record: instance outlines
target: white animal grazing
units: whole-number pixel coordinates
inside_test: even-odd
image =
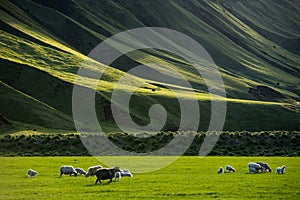
[[[256,173],[260,170],[262,170],[261,164],[260,166],[259,164],[253,162],[249,162],[251,163],[248,163],[248,172],[251,173]]]
[[[133,176],[129,170],[125,169],[123,170],[119,170],[121,171],[116,172],[115,177],[115,181],[120,181],[121,177],[133,177]]]
[[[284,165],[280,167],[277,167],[276,170],[276,174],[283,174],[285,170],[286,166]]]
[[[27,174],[28,174],[28,178],[29,176],[30,178],[35,176],[39,173],[38,172],[32,169],[28,169]]]
[[[120,173],[122,177],[133,177],[133,176],[129,170],[125,169],[123,170],[121,170]]]
[[[227,164],[225,168],[227,172],[235,172],[236,171],[232,166],[228,165]]]
[[[223,167],[221,167],[219,168],[217,173],[220,174],[222,174],[224,171]]]
[[[248,173],[257,173],[258,171],[254,168],[248,168]]]
[[[75,177],[77,176],[77,172],[73,166],[61,166],[60,169],[60,177],[64,174],[69,174],[71,176],[73,173]]]
[[[94,176],[97,170],[102,168],[102,166],[98,165],[97,166],[93,166],[89,167],[85,176],[85,177]]]
[[[86,172],[81,168],[75,168],[75,169],[77,173],[77,174],[84,175],[82,174],[86,175]]]
[[[121,173],[120,172],[116,172],[115,175],[115,181],[120,181],[121,177]]]

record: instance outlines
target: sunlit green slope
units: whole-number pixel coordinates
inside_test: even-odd
[[[72,91],[77,72],[89,52],[98,44],[106,38],[122,31],[134,28],[148,26],[170,28],[188,35],[200,43],[212,57],[219,68],[225,84],[228,107],[225,130],[299,129],[300,121],[299,105],[300,85],[300,47],[299,43],[300,31],[299,3],[295,1],[278,2],[274,1],[169,1],[96,1],[70,0],[66,1],[26,0],[2,0],[0,6],[0,48],[1,52],[0,59],[1,102],[0,113],[15,124],[15,128],[22,128],[22,124],[58,129],[75,129],[72,120]],[[180,108],[174,94],[165,87],[171,87],[188,100],[194,100],[193,92],[196,90],[201,112],[200,130],[206,130],[210,119],[210,98],[204,81],[192,66],[180,57],[169,53],[156,50],[141,50],[132,52],[118,59],[109,67],[93,60],[83,67],[104,74],[98,84],[96,99],[97,116],[103,125],[110,131],[119,130],[115,127],[110,111],[110,97],[117,81],[129,70],[137,65],[151,63],[166,64],[182,74],[184,78],[190,82],[194,89],[187,88],[165,82],[159,82],[141,77],[132,76],[121,86],[120,90],[128,90],[138,83],[144,86],[132,96],[131,111],[132,118],[137,122],[144,125],[149,123],[148,109],[152,104],[161,103],[168,110],[168,118],[164,130],[176,130],[180,119]],[[281,94],[283,98],[276,98],[268,93],[250,94],[248,89],[259,85],[264,85]],[[80,77],[82,87],[90,87],[95,80],[90,77]],[[170,78],[178,78],[175,74],[169,73]],[[158,68],[152,65],[153,70]]]

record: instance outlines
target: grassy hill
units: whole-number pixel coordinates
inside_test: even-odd
[[[0,34],[1,38],[0,71],[0,83],[1,115],[11,123],[14,130],[31,129],[45,129],[74,130],[72,111],[72,91],[77,72],[87,55],[95,46],[108,37],[128,29],[148,26],[170,28],[181,32],[195,39],[207,50],[220,70],[226,88],[227,114],[224,130],[300,130],[300,124],[300,78],[300,19],[299,15],[300,5],[298,1],[197,1],[124,1],[120,0],[110,1],[88,1],[78,0],[58,1],[36,0],[2,0],[0,6]],[[133,51],[121,57],[108,67],[94,60],[84,67],[89,70],[102,72],[103,76],[97,88],[96,99],[97,116],[106,131],[111,132],[120,130],[115,126],[110,109],[110,98],[116,82],[129,70],[137,65],[151,62],[165,64],[180,72],[196,91],[201,113],[200,130],[206,130],[211,116],[210,110],[211,100],[204,81],[184,59],[173,54],[152,49]],[[138,83],[144,85],[132,96],[130,109],[132,118],[141,125],[149,124],[148,109],[151,105],[161,103],[169,113],[164,130],[177,130],[180,119],[180,109],[177,99],[166,87],[171,84],[131,75],[130,81],[125,82],[119,90],[127,90]],[[188,100],[193,100],[192,91],[179,85],[172,85],[173,89]],[[92,77],[81,77],[83,87],[91,88]],[[177,74],[168,73],[169,77],[178,79]],[[0,131],[7,132],[7,126],[0,127]],[[260,90],[258,86],[267,86],[265,90]],[[158,68],[152,66],[153,71]],[[251,87],[253,92],[249,93]]]

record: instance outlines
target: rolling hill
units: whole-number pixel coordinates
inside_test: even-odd
[[[36,0],[0,0],[0,33],[1,39],[0,72],[0,113],[12,126],[0,126],[2,132],[32,129],[40,131],[53,130],[75,130],[72,113],[72,97],[73,87],[78,71],[89,52],[97,45],[108,37],[126,30],[142,27],[161,27],[176,30],[189,36],[201,44],[213,59],[221,73],[226,89],[227,112],[224,130],[246,130],[250,131],[265,130],[300,130],[300,15],[300,2],[295,0],[274,1],[270,0],[246,1],[201,0],[152,1],[134,0],[130,1],[118,0],[113,1],[73,0],[58,1]],[[211,100],[221,100],[211,98],[204,81],[191,64],[182,58],[169,52],[151,49],[133,51],[119,58],[109,66],[91,59],[88,65],[82,66],[89,70],[103,73],[96,92],[96,108],[98,120],[106,131],[111,132],[119,130],[115,123],[110,109],[111,97],[116,82],[130,70],[138,65],[150,63],[166,64],[182,74],[184,78],[192,85],[193,89],[163,81],[159,82],[153,77],[140,77],[133,75],[118,89],[126,91],[138,84],[144,85],[136,91],[131,99],[130,115],[135,122],[143,126],[150,122],[148,111],[151,105],[162,104],[168,112],[167,120],[163,130],[176,130],[180,121],[180,111],[179,104],[174,94],[168,88],[172,88],[188,101],[194,101],[192,93],[196,91],[196,97],[200,107],[201,115],[199,130],[207,130],[210,118]],[[94,78],[81,76],[81,87],[90,88]],[[164,73],[171,79],[181,79],[174,74],[167,71]],[[152,65],[149,69],[158,70],[157,66]]]

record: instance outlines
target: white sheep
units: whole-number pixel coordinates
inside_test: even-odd
[[[27,173],[29,178],[36,176],[38,173],[38,172],[32,169],[28,169]]]
[[[85,177],[94,176],[97,170],[102,168],[102,166],[98,165],[97,166],[93,166],[89,167],[85,176]]]
[[[126,177],[124,176],[129,177],[133,177],[133,176],[129,170],[125,169],[123,170],[121,170],[120,173],[122,177]]]
[[[248,167],[248,173],[257,173],[258,171],[254,168],[250,167],[249,169]]]
[[[115,175],[115,181],[120,181],[121,177],[121,173],[120,172],[116,172]]]
[[[77,176],[77,172],[73,166],[61,166],[60,169],[60,177],[64,174],[70,174],[70,177],[73,173],[75,177]]]
[[[227,164],[225,168],[227,172],[235,172],[236,171],[232,166],[228,165]]]
[[[217,173],[219,174],[223,174],[224,170],[223,167],[221,167],[219,168]]]
[[[251,163],[248,163],[248,172],[251,173],[256,173],[260,171],[258,170],[262,170],[262,169],[261,165],[258,164],[253,162],[249,162]]]
[[[284,165],[280,167],[277,167],[276,170],[276,174],[283,174],[285,170],[286,166]]]
[[[77,173],[77,174],[84,175],[82,174],[86,175],[86,172],[81,168],[75,168],[75,169]]]
[[[121,170],[115,173],[115,181],[120,181],[121,177],[133,177],[133,176],[129,170],[125,169],[123,170]]]

